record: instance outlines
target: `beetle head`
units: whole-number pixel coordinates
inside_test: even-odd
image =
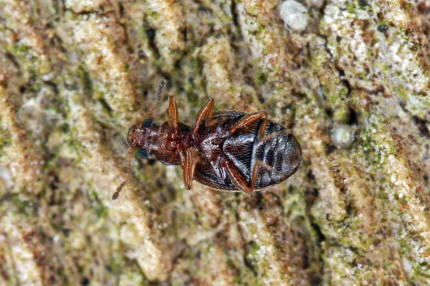
[[[151,128],[155,127],[154,121],[151,119],[147,119],[142,122],[137,123],[133,125],[129,128],[127,138],[127,142],[130,148],[139,149],[141,149],[139,153],[143,153],[142,154],[143,157],[147,157],[147,153],[145,144],[149,135],[151,132]]]

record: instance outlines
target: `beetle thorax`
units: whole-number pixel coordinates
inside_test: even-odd
[[[191,144],[190,137],[190,133],[188,130],[184,130],[180,128],[176,130],[170,127],[165,123],[160,127],[154,140],[149,140],[147,144],[150,151],[157,159],[166,164],[181,164],[181,156],[190,145]]]

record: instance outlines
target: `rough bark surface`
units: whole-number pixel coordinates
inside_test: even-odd
[[[0,0],[0,285],[388,285],[430,285],[430,279],[430,125],[429,58],[430,4],[426,1],[391,0],[359,1],[289,0],[285,3],[271,0],[176,1],[168,0],[125,1],[105,0],[26,1]],[[164,77],[169,83],[166,93],[176,96],[181,121],[192,125],[199,107],[210,97],[214,99],[218,110],[258,111],[267,110],[271,119],[289,128],[303,146],[303,163],[298,172],[285,182],[252,195],[216,191],[195,182],[191,191],[184,190],[181,169],[135,158],[132,162],[133,178],[128,179],[126,134],[129,127],[140,118],[151,117],[160,122],[166,120],[167,96],[156,99],[157,84]],[[125,181],[124,189],[117,200],[110,199],[118,186]]]

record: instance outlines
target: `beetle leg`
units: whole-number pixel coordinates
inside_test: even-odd
[[[196,165],[199,159],[196,148],[191,147],[186,150],[184,155],[183,158],[183,176],[186,189],[191,189],[193,179],[194,179]]]
[[[259,171],[262,162],[261,160],[257,160],[254,166],[252,172],[250,185],[252,189],[253,187],[254,189],[255,185]]]
[[[240,172],[232,163],[227,160],[225,163],[225,167],[228,175],[230,179],[236,187],[240,190],[245,192],[246,193],[250,194],[254,191],[254,187],[252,184],[251,187],[248,186],[246,180],[242,174]]]
[[[255,164],[252,171],[251,180],[251,188],[254,189],[256,183],[260,168],[264,168],[268,170],[268,171],[272,171],[274,169],[266,163],[258,159]]]
[[[231,126],[230,132],[233,133],[237,131],[237,130],[246,126],[260,119],[263,119],[262,123],[259,128],[258,133],[259,138],[261,139],[265,136],[264,135],[267,125],[267,113],[266,111],[262,111],[260,112],[253,113],[245,116],[240,120],[232,127]]]
[[[199,128],[203,121],[207,122],[206,123],[206,127],[208,125],[208,121],[212,118],[212,116],[214,105],[214,101],[213,99],[209,99],[202,107],[198,113],[195,124],[193,132],[194,135],[198,133],[197,132]]]
[[[168,123],[170,127],[172,127],[175,129],[177,129],[178,123],[178,111],[176,102],[173,96],[170,96],[169,99],[168,115],[169,119]]]

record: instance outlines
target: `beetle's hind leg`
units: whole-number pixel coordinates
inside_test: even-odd
[[[192,147],[190,147],[184,152],[186,153],[181,156],[182,158],[183,176],[186,189],[191,189],[193,178],[194,180],[195,170],[196,166],[199,159],[199,157],[196,149]]]
[[[254,192],[254,186],[256,185],[251,183],[251,186],[248,186],[245,178],[240,172],[231,162],[227,160],[224,164],[225,168],[226,171],[228,176],[235,186],[240,190],[246,193],[250,194]]]
[[[260,170],[260,168],[264,168],[269,171],[271,171],[274,169],[266,163],[259,159],[257,159],[252,171],[250,185],[252,189],[254,189],[256,184],[258,175]]]
[[[230,128],[230,133],[234,133],[238,130],[247,126],[253,123],[258,120],[262,119],[262,123],[259,127],[258,134],[260,140],[263,139],[265,131],[266,131],[267,123],[267,119],[268,115],[266,111],[262,111],[250,114],[249,114],[245,116],[237,122],[234,126]]]

